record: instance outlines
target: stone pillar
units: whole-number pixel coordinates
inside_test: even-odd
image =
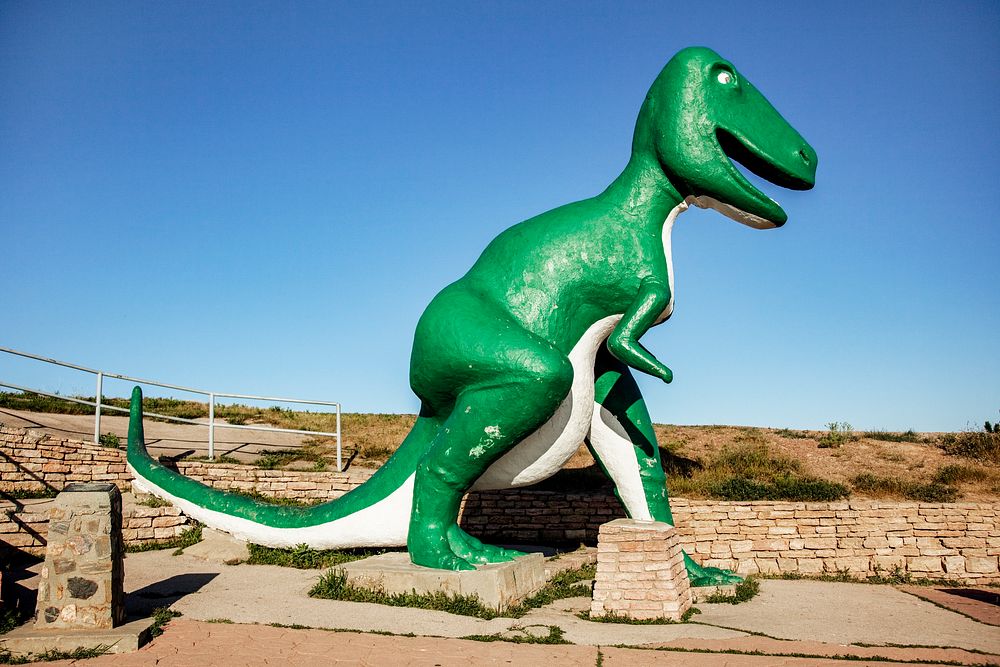
[[[591,612],[591,616],[617,615],[640,620],[658,618],[679,620],[692,605],[692,597],[680,543],[674,526],[662,522],[620,519],[601,525],[598,540],[598,556]]]
[[[122,526],[122,500],[120,492],[115,485],[106,483],[69,484],[55,499],[51,510],[45,561],[38,592],[36,628],[109,629],[124,622],[124,578]]]

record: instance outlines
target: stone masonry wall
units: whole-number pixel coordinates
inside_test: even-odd
[[[48,530],[50,499],[34,499],[30,500],[0,500],[0,557],[5,547],[10,547],[36,555],[44,555]],[[149,507],[127,503],[123,508],[123,538],[127,546],[139,546],[176,537],[192,525],[191,520],[174,507]]]
[[[746,573],[888,573],[898,568],[917,577],[960,579],[981,582],[1000,582],[1000,503],[958,503],[936,504],[865,501],[822,503],[700,501],[674,498],[671,502],[683,548],[701,562]],[[507,543],[596,543],[599,526],[625,514],[610,491],[562,492],[522,489],[470,493],[463,502],[462,525],[475,535]],[[48,486],[59,491],[68,481],[111,481],[128,491],[130,482],[125,471],[125,451],[51,437],[23,429],[0,427],[0,492]],[[250,466],[180,461],[177,470],[216,488],[250,490],[276,497],[325,500],[335,498],[365,482],[374,471],[356,468],[344,473],[263,470]],[[156,539],[156,529],[183,530],[183,524],[168,526],[162,523],[177,514],[155,513],[175,509],[135,507],[138,513],[126,519],[126,541]],[[27,536],[13,538],[13,527],[0,504],[0,540],[29,543]],[[17,514],[28,527],[41,525],[29,514]]]
[[[50,490],[61,490],[67,483],[98,481],[114,483],[124,492],[130,490],[130,478],[126,470],[124,451],[75,440],[63,439],[31,430],[0,425],[0,492]]]

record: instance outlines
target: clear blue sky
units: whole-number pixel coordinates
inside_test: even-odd
[[[672,386],[641,379],[655,421],[817,427],[835,419],[862,428],[957,430],[997,417],[1000,406],[1000,128],[1000,3],[986,2],[715,3],[709,2],[592,3],[16,2],[0,1],[0,344],[113,371],[224,391],[339,399],[350,411],[413,412],[418,406],[406,382],[412,330],[429,298],[465,271],[495,234],[528,216],[600,192],[626,162],[635,115],[649,84],[674,51],[692,44],[708,45],[732,60],[819,152],[818,187],[804,194],[766,188],[789,211],[789,223],[777,231],[753,231],[710,211],[682,215],[674,232],[676,314],[642,341],[676,373]],[[93,393],[90,377],[42,372],[0,357],[0,378],[68,393]]]

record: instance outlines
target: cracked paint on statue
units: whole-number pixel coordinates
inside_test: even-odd
[[[305,543],[315,548],[406,545],[414,564],[457,571],[517,557],[520,553],[481,543],[457,526],[460,500],[469,489],[511,488],[535,483],[555,474],[584,441],[613,484],[629,517],[673,523],[657,443],[648,411],[632,374],[633,369],[670,383],[672,371],[638,341],[646,331],[674,314],[674,291],[671,234],[676,218],[691,205],[713,209],[757,230],[782,226],[788,217],[778,204],[753,186],[733,164],[734,159],[769,182],[796,190],[814,186],[817,154],[733,65],[710,49],[694,47],[682,50],[662,69],[643,101],[636,124],[630,159],[621,174],[599,195],[557,208],[508,228],[491,242],[468,272],[433,298],[417,324],[411,358],[410,386],[422,402],[417,422],[397,451],[365,484],[335,500],[310,508],[275,507],[213,489],[165,468],[148,455],[142,435],[141,392],[133,392],[128,460],[139,488],[171,501],[193,518],[247,540],[277,547]],[[694,586],[737,580],[737,576],[685,560]]]

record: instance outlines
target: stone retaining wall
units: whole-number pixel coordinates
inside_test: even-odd
[[[0,491],[32,491],[48,489],[61,490],[67,483],[98,481],[114,483],[124,492],[130,490],[130,477],[126,471],[124,451],[75,440],[63,439],[31,430],[0,425]]]
[[[924,577],[1000,583],[1000,503],[960,503],[934,504],[867,501],[820,503],[757,502],[745,503],[674,499],[672,505],[682,545],[700,562],[745,573],[834,573],[844,571],[857,575],[901,571]],[[596,543],[599,526],[625,514],[610,491],[562,492],[522,489],[471,493],[463,502],[462,525],[474,535],[510,543]],[[69,481],[112,481],[125,491],[131,486],[125,472],[124,451],[64,440],[21,429],[0,426],[0,491],[44,487],[60,489]],[[217,488],[251,490],[278,498],[333,499],[365,482],[374,472],[356,467],[346,473],[261,470],[255,467],[179,461],[178,471]],[[126,541],[158,539],[168,528],[179,534],[184,524],[164,525],[172,509],[136,506],[138,513],[126,518]],[[0,512],[0,540],[12,536],[11,527],[3,528],[4,513]],[[29,512],[24,526],[45,535]],[[30,546],[29,536],[15,539]]]
[[[0,500],[0,556],[6,546],[37,555],[44,555],[48,530],[50,499],[34,499],[30,500]],[[191,520],[174,507],[149,507],[127,503],[123,508],[123,537],[126,545],[134,547],[177,537],[191,525]]]

